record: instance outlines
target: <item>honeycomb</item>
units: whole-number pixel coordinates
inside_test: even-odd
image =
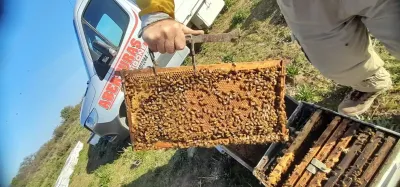
[[[263,161],[255,168],[254,175],[266,186],[294,186],[298,187],[315,186],[323,186],[327,187],[340,186],[374,186],[374,177],[383,166],[385,161],[390,157],[397,154],[397,152],[390,153],[391,149],[397,150],[400,145],[399,138],[390,133],[360,123],[340,116],[330,114],[321,110],[316,110],[307,121],[303,128],[297,133],[291,134],[292,140],[287,143],[275,156],[276,161],[272,161],[268,167]],[[313,171],[313,161],[317,160],[323,164],[325,169],[317,168]]]
[[[135,150],[144,150],[168,148],[185,148],[194,146],[203,147],[211,147],[216,145],[239,144],[260,144],[287,140],[288,136],[284,106],[284,79],[285,71],[282,61],[268,61],[264,62],[257,62],[233,64],[198,65],[195,72],[192,67],[163,68],[122,71],[122,74],[131,138]]]

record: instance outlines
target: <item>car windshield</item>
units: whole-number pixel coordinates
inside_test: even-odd
[[[118,51],[119,48],[122,42],[129,23],[129,17],[127,13],[113,0],[91,0],[86,8],[82,18],[82,23],[85,36],[88,47],[90,51],[90,55],[94,63],[100,58],[102,54],[98,50],[94,49],[92,43],[97,40],[104,43]],[[107,72],[108,70],[102,67],[102,72]],[[98,74],[97,70],[95,70]]]

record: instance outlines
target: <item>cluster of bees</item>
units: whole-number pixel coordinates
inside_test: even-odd
[[[284,112],[280,96],[284,89],[278,89],[280,74],[278,67],[272,67],[263,69],[241,70],[210,70],[202,69],[196,72],[188,71],[169,73],[158,73],[157,76],[139,77],[132,76],[125,78],[126,97],[130,99],[130,106],[128,110],[131,114],[131,132],[135,149],[158,149],[155,143],[166,142],[171,147],[187,148],[192,146],[209,147],[221,144],[258,144],[286,140],[287,134],[283,131],[285,124],[285,119],[277,117]]]
[[[366,143],[372,143],[377,142],[377,145],[382,146],[385,135],[382,131],[379,132],[370,127],[364,126],[353,131],[352,137],[353,141],[345,148],[339,148],[339,151],[342,152],[341,156],[337,158],[328,160],[328,162],[332,162],[337,163],[333,167],[329,174],[322,177],[322,180],[318,180],[316,184],[310,184],[308,185],[322,186],[323,182],[328,180],[330,177],[334,177],[338,175],[334,170],[340,170],[345,169],[345,171],[342,175],[340,179],[336,184],[339,186],[346,186],[344,181],[353,181],[355,186],[360,185],[369,181],[361,181],[360,177],[366,168],[366,165],[370,164],[373,158],[378,156],[379,152],[369,157],[365,157],[368,161],[364,166],[354,165],[350,165],[346,168],[342,168],[338,165],[344,157],[349,153],[349,149],[354,145],[363,145],[361,149],[356,151],[354,159],[355,160],[364,155],[362,155],[366,148]],[[281,163],[285,163],[288,160],[283,160],[281,156],[275,160],[277,161],[271,165],[272,166],[268,168],[259,176],[264,176],[268,182],[275,181],[282,181],[281,175],[267,175],[271,173],[271,169],[278,165],[285,165]],[[282,150],[279,152],[284,154],[287,147],[299,140],[296,138],[297,134],[292,134],[290,139]],[[300,157],[297,158],[294,157],[290,158],[291,162],[295,162],[300,163],[299,159],[303,159]],[[291,186],[286,183],[288,181],[283,181],[281,186]],[[314,141],[309,139],[310,140],[302,142],[302,144],[309,144],[309,141]],[[287,171],[297,175],[300,173],[291,171]],[[292,168],[293,171],[298,165],[294,165]],[[275,185],[277,183],[270,183]],[[262,172],[261,170],[256,172]],[[351,173],[351,169],[353,169]],[[339,141],[340,139],[336,140]]]

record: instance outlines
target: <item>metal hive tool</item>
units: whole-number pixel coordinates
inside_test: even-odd
[[[132,143],[135,150],[144,150],[179,147],[184,148],[195,146],[210,147],[221,144],[261,144],[269,142],[275,142],[288,140],[284,102],[285,69],[282,61],[271,61],[231,64],[198,65],[195,70],[191,67],[161,68],[151,68],[140,70],[122,71],[122,76]]]

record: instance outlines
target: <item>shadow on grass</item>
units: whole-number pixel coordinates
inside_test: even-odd
[[[400,115],[396,113],[393,114],[389,113],[373,112],[374,108],[371,108],[369,111],[362,115],[365,117],[361,120],[371,123],[399,132],[400,132]],[[316,104],[332,110],[337,111],[338,106],[343,99],[346,95],[348,93],[351,91],[351,88],[342,86],[337,86],[337,87],[325,96],[323,100],[317,103]],[[376,104],[377,100],[376,102],[375,100],[375,106]]]
[[[286,26],[286,23],[278,5],[276,0],[261,0],[259,3],[252,8],[250,16],[247,19],[244,23],[243,27],[248,27],[253,20],[264,21],[269,18],[270,18],[269,24]]]
[[[247,30],[251,27],[250,26],[255,20],[260,21],[266,21],[269,17],[269,24],[285,26],[287,25],[276,1],[277,0],[262,0],[255,5],[253,7],[250,11],[250,15],[243,21],[242,29]],[[233,29],[237,27],[238,23],[232,21],[232,23],[229,28],[229,29],[224,32],[229,32],[233,30]]]
[[[145,174],[125,186],[126,187],[146,186],[159,187],[187,187],[200,186],[215,187],[249,186],[256,187],[261,186],[256,178],[252,174],[252,173],[228,156],[220,154],[216,149],[197,148],[193,157],[188,157],[187,151],[183,149],[177,151],[170,160],[169,163]]]
[[[397,132],[400,132],[400,115],[398,114],[384,115],[376,114],[378,115],[370,116],[367,120],[367,121],[376,125],[384,127]]]
[[[327,94],[325,95],[323,100],[319,102],[316,103],[316,104],[326,108],[330,109],[334,111],[337,111],[338,106],[342,100],[343,100],[347,93],[351,92],[351,88],[343,86],[337,86],[337,87]]]
[[[86,168],[86,172],[89,174],[93,173],[96,169],[103,165],[110,163],[119,158],[120,155],[123,151],[123,149],[129,147],[129,144],[128,139],[118,144],[114,144],[110,143],[106,140],[102,139],[101,138],[96,146],[91,145],[89,146],[88,155],[88,162]]]

